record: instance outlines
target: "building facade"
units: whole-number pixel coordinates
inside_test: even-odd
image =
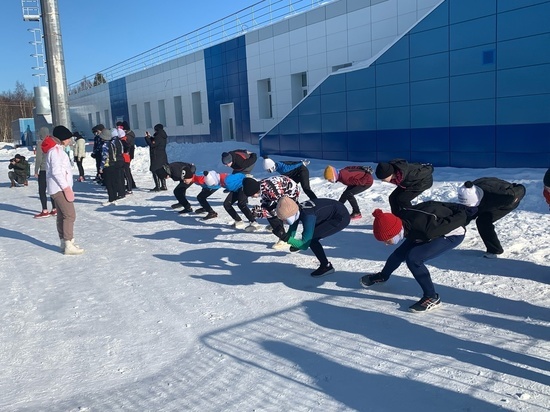
[[[291,14],[280,20],[214,45],[77,93],[70,96],[71,117],[76,128],[86,131],[99,122],[109,127],[119,120],[127,120],[139,136],[159,122],[163,124],[172,141],[191,143],[230,140],[259,144],[262,153],[359,162],[376,162],[398,157],[413,161],[430,162],[438,166],[473,167],[546,167],[550,166],[550,75],[550,0],[335,0],[300,13]]]

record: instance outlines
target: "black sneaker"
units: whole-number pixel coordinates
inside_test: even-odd
[[[437,308],[441,305],[441,301],[439,296],[437,293],[436,296],[432,298],[428,297],[424,297],[417,302],[408,308],[412,312],[425,312],[433,310]]]
[[[215,218],[219,217],[217,216],[219,215],[215,212],[214,211],[210,212],[207,212],[209,213],[200,220],[207,220]]]
[[[179,203],[172,204],[171,207],[173,209],[179,209],[183,207],[183,205],[182,205],[178,202]]]
[[[372,274],[363,276],[361,279],[361,285],[364,287],[368,287],[373,285],[377,283],[383,283],[387,281],[387,278],[383,277],[381,273],[375,273],[377,274]]]
[[[318,269],[311,273],[312,278],[313,277],[321,277],[334,273],[334,269],[331,263],[330,262],[325,266],[320,266]]]
[[[290,246],[289,251],[292,252],[297,252],[301,249],[299,249],[293,246]]]
[[[193,212],[193,209],[190,207],[186,208],[184,208],[184,209],[178,212],[178,214],[185,214]]]
[[[148,192],[158,192],[160,191],[160,187],[156,187],[148,190],[150,191]]]
[[[207,211],[207,210],[201,207],[202,208],[200,208],[196,210],[195,211],[196,214],[206,213]]]

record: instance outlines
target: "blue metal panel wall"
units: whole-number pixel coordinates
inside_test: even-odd
[[[109,89],[111,112],[111,124],[114,124],[118,117],[129,122],[129,116],[128,101],[126,85],[126,79],[122,78],[109,82]]]
[[[448,0],[443,3],[368,68],[331,76],[260,141],[262,153],[273,153],[339,160],[376,162],[396,157],[432,163],[439,166],[472,167],[548,167],[550,163],[550,51],[550,0],[483,0]]]
[[[248,93],[248,85],[246,59],[246,52],[245,35],[239,37],[211,47],[204,50],[204,55],[210,125],[210,141],[222,141],[220,104],[234,103],[236,140],[251,143],[257,143],[257,137],[250,132],[250,119]]]

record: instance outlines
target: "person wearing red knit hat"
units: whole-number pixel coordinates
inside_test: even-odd
[[[441,304],[441,300],[435,289],[425,262],[439,256],[443,253],[456,247],[463,241],[465,234],[465,227],[468,221],[467,208],[459,204],[429,201],[401,210],[399,214],[385,213],[379,209],[374,210],[373,234],[376,239],[390,245],[396,245],[403,239],[403,243],[389,256],[381,272],[362,276],[361,281],[362,287],[369,287],[375,284],[386,282],[394,271],[405,261],[415,279],[423,290],[423,297],[409,308],[411,312],[423,312],[433,310]]]

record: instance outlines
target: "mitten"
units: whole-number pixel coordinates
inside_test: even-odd
[[[75,198],[74,192],[70,186],[69,186],[65,188],[64,187],[63,192],[65,197],[68,202],[74,202]]]

